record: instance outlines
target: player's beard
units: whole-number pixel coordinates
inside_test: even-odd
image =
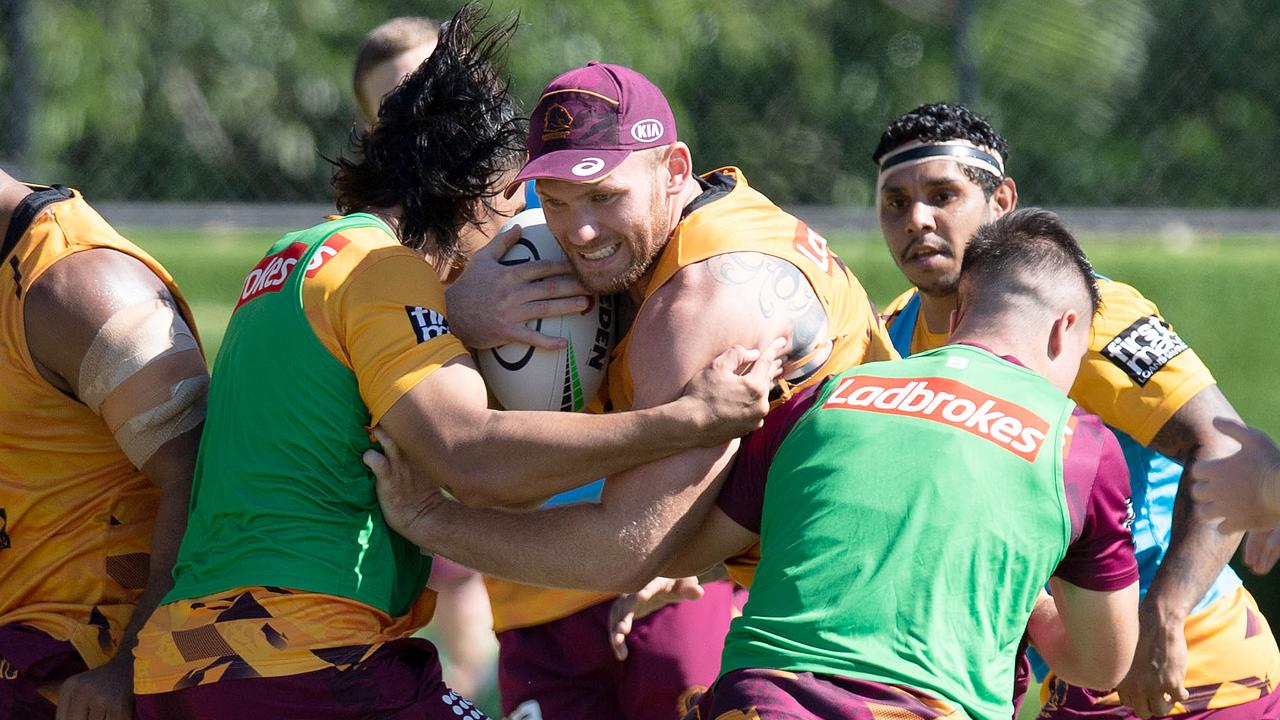
[[[666,197],[655,182],[652,190],[648,222],[636,234],[626,237],[621,241],[631,257],[628,265],[619,273],[609,278],[587,277],[579,274],[584,286],[594,294],[609,294],[628,291],[644,278],[665,247],[671,232],[667,227],[669,220],[669,210],[665,201]]]
[[[959,281],[960,264],[950,246],[944,243],[928,242],[923,237],[909,244],[896,259],[900,270],[918,289],[923,294],[935,297],[946,297],[954,295]],[[921,245],[931,248],[937,255],[951,264],[951,268],[941,273],[920,278],[918,274],[908,269],[911,261],[907,257]]]
[[[959,272],[951,272],[935,280],[917,286],[918,290],[923,294],[928,296],[941,298],[954,296],[957,290],[959,279]]]

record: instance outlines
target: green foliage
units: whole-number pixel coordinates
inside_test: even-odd
[[[343,151],[355,112],[349,89],[354,50],[365,30],[383,19],[387,3],[350,5],[332,0],[285,3],[239,0],[212,3],[199,0],[94,0],[74,3],[57,0],[36,5],[39,81],[35,87],[42,100],[35,149],[39,175],[73,179],[93,196],[163,199],[312,199],[324,197],[330,171],[322,156]]]
[[[330,169],[324,158],[346,151],[355,113],[349,86],[353,54],[365,31],[393,15],[424,13],[443,20],[457,8],[458,1],[225,0],[24,0],[33,15],[36,77],[31,84],[1,83],[36,96],[33,174],[77,184],[95,198],[325,200]],[[1102,0],[976,0],[972,39],[979,82],[977,105],[1012,141],[1010,169],[1027,199],[1040,204],[1272,205],[1280,194],[1280,170],[1262,160],[1280,153],[1280,95],[1274,91],[1280,12],[1264,0],[1106,2]],[[591,3],[549,3],[542,0],[491,0],[495,17],[519,12],[522,26],[509,53],[514,90],[528,108],[551,75],[593,59],[633,65],[665,89],[700,168],[736,164],[777,201],[865,206],[872,202],[873,170],[868,157],[887,121],[922,102],[957,99],[953,0],[821,0],[708,2],[696,0],[597,0]]]

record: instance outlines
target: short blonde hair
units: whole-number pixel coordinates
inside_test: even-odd
[[[437,41],[439,33],[439,24],[430,18],[418,16],[401,16],[384,22],[367,33],[357,52],[353,76],[353,88],[357,103],[361,102],[361,82],[366,74],[374,67],[414,48]]]

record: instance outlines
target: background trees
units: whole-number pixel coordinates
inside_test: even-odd
[[[591,3],[493,0],[493,13],[520,12],[522,26],[510,51],[509,71],[517,94],[530,106],[542,84],[557,72],[593,59],[631,64],[665,88],[700,167],[740,164],[756,184],[782,202],[870,205],[873,169],[868,158],[886,121],[921,102],[958,99],[957,12],[971,12],[970,44],[978,105],[1011,140],[1010,170],[1033,202],[1058,205],[1272,205],[1280,195],[1280,167],[1268,161],[1280,147],[1275,69],[1280,66],[1280,11],[1264,0],[1136,0],[1132,2],[1005,0],[735,0],[595,0]],[[441,19],[456,9],[457,1],[340,0],[11,0],[0,13],[0,118],[12,131],[0,138],[0,162],[17,163],[28,177],[72,180],[96,198],[187,200],[325,200],[329,168],[324,159],[345,151],[355,112],[349,91],[352,56],[364,31],[390,16],[425,12]]]

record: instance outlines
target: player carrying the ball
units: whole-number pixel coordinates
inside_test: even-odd
[[[674,116],[661,91],[635,69],[594,62],[560,75],[547,85],[530,117],[529,160],[513,182],[535,179],[548,225],[591,293],[621,293],[634,318],[610,360],[603,410],[655,407],[672,399],[700,367],[733,344],[755,346],[781,334],[790,339],[785,378],[775,400],[858,363],[891,357],[888,339],[860,283],[817,233],[770,202],[733,166],[697,176],[688,146],[678,140]],[[734,610],[732,588],[724,580],[703,585],[701,599],[674,603],[639,621],[625,663],[616,659],[605,632],[615,594],[639,589],[662,572],[659,550],[681,546],[697,523],[685,519],[709,508],[738,443],[730,442],[712,448],[689,451],[625,473],[609,473],[600,501],[523,515],[446,506],[439,519],[422,503],[430,487],[382,498],[384,507],[407,527],[428,532],[423,545],[478,569],[500,567],[507,582],[490,583],[500,646],[499,675],[504,713],[521,718],[669,718],[717,676],[721,644]],[[470,275],[485,269],[476,259],[453,286],[451,298],[463,296]],[[752,557],[731,570],[741,582],[748,583]],[[489,288],[480,283],[467,307],[478,308]],[[479,334],[470,326],[458,329],[463,336]],[[542,544],[537,537],[555,537],[563,541]]]
[[[361,454],[372,446],[368,427],[377,425],[407,448],[413,464],[467,503],[516,502],[549,495],[690,447],[715,446],[760,424],[775,363],[772,354],[736,348],[710,361],[672,401],[636,412],[603,416],[566,413],[505,413],[488,409],[485,388],[466,350],[449,330],[441,280],[458,266],[461,230],[486,218],[491,198],[519,164],[522,129],[492,62],[510,38],[511,24],[479,32],[480,13],[468,5],[445,26],[434,54],[383,101],[378,124],[360,139],[360,158],[340,161],[334,180],[341,217],[282,237],[248,275],[220,351],[194,483],[188,528],[174,571],[174,587],[140,634],[136,657],[137,714],[142,718],[480,718],[479,711],[443,685],[434,647],[408,635],[430,619],[434,595],[423,591],[432,560],[386,525]]]

